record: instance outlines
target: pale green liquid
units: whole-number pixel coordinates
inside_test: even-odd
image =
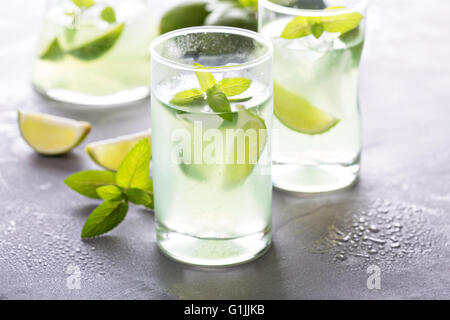
[[[284,125],[275,117],[274,122],[274,144],[273,155],[274,163],[282,165],[274,168],[274,181],[277,186],[277,175],[280,180],[280,187],[298,191],[312,192],[325,191],[342,187],[354,180],[359,170],[359,161],[361,149],[361,134],[360,115],[358,103],[358,69],[363,43],[363,36],[357,36],[346,44],[332,34],[324,34],[319,40],[311,36],[293,40],[287,40],[279,38],[282,29],[291,19],[279,19],[262,28],[262,33],[272,38],[274,45],[274,81],[282,87],[304,98],[318,108],[327,112],[340,119],[338,124],[325,133],[310,135],[294,131]]]
[[[134,0],[127,3],[123,1],[112,1],[111,5],[116,11],[118,22],[111,24],[103,21],[98,17],[103,6],[89,8],[82,17],[72,39],[69,36],[72,18],[63,13],[68,9],[64,7],[53,7],[47,12],[43,24],[33,71],[32,82],[39,91],[57,100],[85,104],[116,104],[128,102],[148,95],[150,80],[150,63],[149,46],[151,42],[157,35],[156,26],[147,7],[139,0]],[[103,55],[93,60],[85,61],[73,56],[66,54],[63,59],[54,61],[40,59],[39,57],[56,37],[64,50],[76,48],[104,34],[122,22],[126,23],[125,28],[114,46]]]
[[[184,90],[188,87],[173,82],[162,84],[152,91],[152,145],[153,151],[152,168],[155,190],[155,215],[158,234],[158,243],[163,250],[174,258],[191,263],[205,265],[221,265],[238,263],[253,257],[267,246],[270,241],[271,215],[271,199],[272,193],[270,167],[271,163],[269,142],[265,147],[258,161],[248,175],[235,170],[232,164],[176,164],[172,159],[172,152],[176,142],[171,140],[172,133],[179,129],[186,130],[193,138],[194,134],[194,120],[201,124],[204,132],[209,129],[217,129],[225,135],[225,129],[240,129],[236,124],[229,124],[217,115],[211,112],[205,105],[201,106],[180,108],[187,112],[180,112],[178,107],[171,106],[168,102],[174,93]],[[254,82],[251,87],[245,92],[244,96],[255,96],[252,100],[242,103],[248,110],[262,119],[269,129],[271,125],[272,111],[272,102],[270,90]],[[190,78],[186,81],[192,87],[198,86],[197,78]],[[234,111],[236,117],[244,117],[243,111]],[[235,110],[236,103],[231,108]]]

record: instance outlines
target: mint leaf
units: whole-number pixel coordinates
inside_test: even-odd
[[[146,184],[142,189],[147,192],[151,194],[153,194],[153,180],[151,179],[149,179]]]
[[[111,230],[117,226],[125,217],[128,210],[128,203],[124,201],[105,201],[94,210],[90,215],[86,221],[83,227],[81,235],[82,238],[94,237],[105,233]]]
[[[110,6],[108,6],[104,8],[101,13],[101,18],[105,21],[109,23],[113,23],[116,22],[116,17],[114,9]]]
[[[215,80],[213,74],[208,72],[195,72],[196,75],[200,84],[200,86],[203,92],[204,92],[215,84]],[[199,68],[201,68],[204,66],[203,65],[196,63],[194,65]]]
[[[115,173],[109,171],[91,170],[86,171],[82,171],[74,174],[65,179],[64,181],[66,185],[75,191],[85,196],[92,198],[100,198],[96,190],[100,187],[107,185],[114,185],[116,182],[116,177]]]
[[[94,5],[94,0],[72,0],[72,1],[75,5],[81,9],[86,9]]]
[[[96,191],[99,197],[105,200],[119,200],[123,199],[123,194],[122,190],[118,187],[114,185],[106,185],[108,186],[103,186],[96,189]]]
[[[251,7],[255,9],[255,10],[257,9],[258,1],[256,0],[238,0],[239,5],[241,5],[243,7]]]
[[[355,12],[341,15],[322,17],[322,21],[323,25],[325,31],[332,33],[339,33],[343,34],[359,26],[360,22],[362,21],[363,17],[359,12]],[[328,10],[339,9],[345,7],[332,7],[325,9]]]
[[[62,59],[64,56],[64,52],[61,47],[58,39],[55,37],[44,52],[41,54],[39,58],[43,60],[50,60],[54,61]]]
[[[303,37],[308,35],[312,32],[307,18],[302,16],[299,16],[290,21],[286,26],[282,33],[280,37],[286,39],[293,39]]]
[[[251,80],[244,78],[226,78],[221,80],[218,84],[220,88],[227,97],[232,96],[240,94],[247,90],[250,86],[252,82]]]
[[[216,112],[219,116],[228,121],[233,121],[233,115],[231,112],[230,102],[228,100],[225,94],[218,85],[214,85],[214,86],[206,90],[207,97],[207,101],[212,110]]]
[[[170,101],[171,104],[183,106],[183,105],[187,105],[194,104],[194,103],[202,101],[204,99],[204,95],[202,90],[198,89],[192,89],[188,90],[182,91],[174,95],[174,96]]]
[[[311,25],[311,31],[313,35],[316,39],[319,39],[322,34],[323,34],[324,30],[324,26],[320,23],[318,24],[316,23]]]
[[[143,139],[135,145],[125,157],[120,165],[116,175],[116,181],[117,185],[125,189],[132,188],[144,188],[147,186],[150,172],[150,166],[151,150],[149,142],[147,139]]]
[[[153,203],[153,195],[143,190],[135,188],[131,188],[127,190],[127,192],[128,200],[135,204],[139,205],[143,205],[151,209],[153,209],[154,208]]]

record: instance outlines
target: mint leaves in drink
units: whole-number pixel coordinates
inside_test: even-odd
[[[199,71],[195,73],[199,82],[200,88],[196,88],[185,90],[175,94],[169,103],[179,106],[187,106],[201,103],[206,101],[211,109],[224,119],[231,122],[233,118],[231,111],[230,102],[244,102],[250,100],[251,97],[232,99],[227,98],[238,95],[246,91],[250,86],[252,81],[248,79],[240,77],[234,78],[225,78],[217,83],[212,73]],[[204,66],[197,64],[193,64],[198,68],[204,68]]]
[[[105,21],[109,23],[113,23],[116,22],[116,17],[114,9],[110,6],[106,6],[101,12],[101,18]]]
[[[102,199],[105,201],[95,209],[90,215],[86,221],[82,230],[81,237],[87,238],[101,235],[115,228],[125,217],[128,210],[128,203],[130,202],[138,205],[142,205],[153,210],[153,184],[151,179],[149,179],[150,171],[151,148],[147,139],[143,139],[134,146],[123,160],[117,172],[94,170],[83,171],[74,174],[65,179],[66,185],[75,191],[90,198]]]
[[[231,111],[230,103],[225,93],[223,92],[218,84],[214,84],[213,86],[207,89],[206,94],[206,99],[208,104],[214,111],[218,113],[219,116],[228,121],[233,121],[233,115]]]
[[[353,12],[347,14],[317,17],[310,17],[302,16],[296,17],[287,24],[281,35],[281,38],[288,39],[294,39],[304,37],[312,34],[316,39],[320,38],[324,31],[332,33],[339,33],[342,35],[358,27],[364,16],[357,12]],[[325,10],[343,9],[345,7],[339,6],[326,8]]]

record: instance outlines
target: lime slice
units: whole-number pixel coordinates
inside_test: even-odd
[[[324,133],[334,127],[340,120],[332,115],[312,105],[311,103],[301,96],[285,89],[276,83],[274,81],[274,113],[281,123],[295,131],[311,135]]]
[[[114,46],[121,34],[124,28],[125,24],[123,23],[118,25],[104,34],[99,37],[92,40],[84,44],[77,48],[72,49],[68,53],[82,60],[86,60],[87,61],[96,59],[103,55]]]
[[[92,159],[95,162],[102,167],[109,170],[116,171],[119,167],[126,154],[133,148],[136,143],[145,138],[147,138],[151,145],[151,132],[150,130],[122,136],[115,138],[91,143],[86,146],[86,151]]]
[[[256,139],[249,139],[245,143],[245,150],[236,150],[239,145],[236,137],[233,146],[234,150],[230,150],[227,152],[233,152],[234,160],[233,164],[226,164],[224,176],[224,187],[232,187],[243,183],[247,177],[251,174],[257,162],[265,149],[267,142],[267,128],[263,119],[241,105],[236,106],[239,110],[236,124],[231,128],[236,129],[241,129],[245,132],[250,132],[254,130]],[[239,152],[244,151],[244,163],[238,163]]]
[[[219,185],[225,188],[232,188],[244,182],[247,177],[251,174],[255,166],[266,147],[267,141],[267,131],[265,130],[260,133],[260,129],[267,129],[264,120],[250,110],[245,109],[243,105],[237,105],[238,112],[233,113],[233,121],[225,121],[219,117],[213,117],[210,115],[204,115],[204,119],[198,114],[190,116],[189,113],[178,115],[184,126],[190,133],[193,138],[194,134],[194,120],[201,121],[203,125],[203,130],[214,129],[220,130],[222,137],[226,140],[227,130],[232,130],[234,135],[234,139],[233,143],[227,143],[224,139],[223,149],[223,153],[225,163],[215,163],[211,164],[205,163],[200,164],[190,163],[181,163],[179,167],[183,174],[193,179]],[[246,130],[255,130],[255,138],[247,139],[245,135],[247,133],[252,134]],[[203,140],[203,146],[202,155],[209,146],[212,141],[207,142]],[[238,139],[245,142],[243,149],[237,150],[241,146]],[[194,141],[191,141],[191,150],[195,150]],[[237,131],[242,128],[241,132]],[[230,159],[233,163],[229,163]]]
[[[62,59],[64,55],[64,52],[61,47],[58,39],[55,37],[52,41],[48,46],[45,51],[41,54],[39,58],[43,60],[52,60],[54,61]]]
[[[18,111],[18,119],[20,131],[25,141],[36,151],[41,154],[48,155],[59,155],[67,153],[83,141],[86,136],[90,131],[91,127],[89,123],[51,115],[22,111]]]

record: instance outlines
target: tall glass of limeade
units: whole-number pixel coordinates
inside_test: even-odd
[[[274,46],[274,116],[273,180],[274,186],[287,190],[302,192],[322,192],[335,190],[354,184],[360,172],[361,134],[360,113],[358,103],[358,71],[364,39],[366,1],[355,0],[259,0],[259,32],[271,39]]]
[[[44,18],[33,69],[32,82],[37,91],[52,99],[64,102],[92,106],[108,106],[129,103],[149,96],[150,82],[150,55],[148,49],[151,42],[157,35],[157,28],[147,0],[49,0]]]
[[[171,257],[184,262],[199,265],[216,266],[231,265],[250,260],[262,254],[271,243],[271,199],[272,195],[270,134],[272,122],[272,46],[269,40],[254,32],[228,27],[194,27],[180,30],[165,34],[154,41],[151,48],[152,64],[152,97],[151,101],[152,119],[152,173],[154,181],[154,193],[157,242],[162,251]]]

